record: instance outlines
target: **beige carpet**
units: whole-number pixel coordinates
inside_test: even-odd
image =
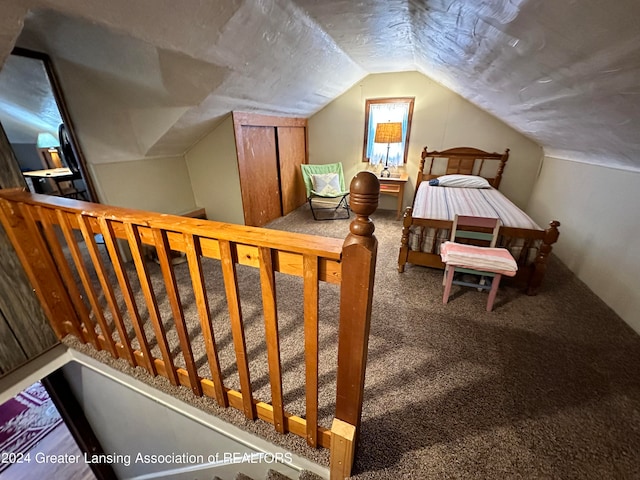
[[[493,313],[485,312],[486,292],[457,289],[448,305],[442,305],[442,272],[410,265],[402,275],[396,271],[401,225],[392,212],[380,212],[374,216],[379,247],[362,428],[355,468],[356,479],[493,478],[640,478],[640,337],[553,256],[540,294],[530,298],[509,285],[501,286]],[[304,416],[302,373],[300,281],[278,275],[285,399],[287,411]],[[253,269],[238,268],[255,397],[270,399],[257,275]],[[226,419],[319,462],[327,462],[326,451],[307,452],[303,441],[291,435],[281,436],[263,422],[246,422],[239,411],[218,409],[210,399],[193,399],[189,390],[172,388],[164,378],[150,379],[142,369],[129,369],[124,361],[111,361],[105,353],[97,357]],[[320,417],[324,426],[330,424],[335,400],[335,348],[338,288],[326,285],[320,296],[326,306],[321,313]],[[215,293],[222,291],[217,261],[207,264],[207,277],[226,386],[238,389],[225,301]],[[349,221],[314,222],[306,206],[270,224],[270,228],[344,238]],[[209,375],[188,287],[180,288],[201,374]],[[188,279],[187,265],[176,266],[176,272],[181,281]],[[164,318],[170,318],[167,302],[162,305]],[[89,353],[89,349],[69,340],[74,347]],[[175,332],[168,332],[175,346]],[[176,346],[177,364],[182,362]]]

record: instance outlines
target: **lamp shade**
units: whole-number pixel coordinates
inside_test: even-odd
[[[398,143],[402,142],[402,122],[389,122],[387,123],[381,123],[377,124],[376,129],[374,141],[376,143]]]
[[[37,148],[55,148],[60,147],[59,140],[54,137],[51,133],[39,133],[37,139]]]

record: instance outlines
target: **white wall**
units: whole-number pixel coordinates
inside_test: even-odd
[[[546,225],[551,218],[561,221],[560,238],[553,251],[566,265],[636,331],[640,333],[640,289],[637,283],[640,266],[640,180],[640,173],[619,170],[546,157],[529,203],[528,212],[540,225]]]
[[[320,164],[342,161],[347,181],[368,164],[361,162],[363,150],[365,111],[365,101],[369,98],[400,97],[415,97],[415,103],[406,169],[410,176],[409,185],[405,192],[404,205],[411,205],[421,151],[427,145],[430,151],[462,146],[470,146],[489,151],[503,152],[506,147],[512,149],[500,190],[522,208],[526,205],[531,193],[543,151],[538,145],[502,122],[451,91],[418,72],[397,73],[369,75],[309,119],[309,162]],[[385,196],[381,200],[380,208],[395,209],[397,199]]]
[[[225,222],[240,224],[244,224],[244,215],[243,211],[236,149],[232,118],[230,114],[222,123],[187,152],[185,158],[196,203],[206,209],[208,219]]]
[[[154,158],[124,162],[91,164],[90,168],[101,202],[110,205],[139,209],[172,214],[180,214],[195,210],[196,206],[184,157],[170,157],[168,158]]]
[[[115,79],[112,71],[101,70],[98,66],[105,58],[95,58],[89,62],[94,68],[88,68],[66,58],[52,57],[80,146],[85,158],[100,201],[106,204],[173,214],[178,214],[197,209],[183,155],[149,151],[151,147],[184,112],[187,107],[168,105],[167,97],[162,95],[162,85],[156,81],[151,73],[157,69],[157,49],[142,43],[131,50],[122,53],[117,62],[106,62],[113,70],[127,72],[127,81]],[[74,53],[81,57],[92,54],[81,48]]]
[[[218,418],[188,405],[166,393],[154,389],[126,374],[116,371],[100,362],[74,351],[71,355],[82,362],[71,361],[62,368],[65,378],[106,454],[112,455],[121,461],[112,465],[118,478],[128,478],[162,472],[157,478],[187,479],[219,477],[224,480],[233,480],[239,471],[253,478],[265,478],[267,469],[273,469],[290,478],[297,478],[299,470],[308,469],[326,478],[326,469],[253,435]],[[255,452],[286,455],[284,464],[267,461],[246,462],[178,475],[169,475],[167,470],[188,467],[183,463],[135,463],[136,455],[201,455],[205,463],[214,462],[216,453],[221,463],[225,454],[240,455]]]

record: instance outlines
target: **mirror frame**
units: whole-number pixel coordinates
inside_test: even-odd
[[[69,136],[70,142],[78,162],[78,166],[86,187],[90,202],[99,203],[98,197],[94,183],[89,173],[87,165],[86,159],[80,147],[78,140],[64,97],[63,93],[51,60],[47,54],[19,47],[15,47],[10,54],[38,60],[42,62],[48,77],[51,87],[59,112]]]

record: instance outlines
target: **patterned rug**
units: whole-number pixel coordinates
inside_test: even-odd
[[[27,452],[63,421],[49,397],[45,388],[40,382],[37,382],[0,406],[0,452],[5,453],[23,454]],[[0,473],[11,464],[10,463],[0,462]]]

